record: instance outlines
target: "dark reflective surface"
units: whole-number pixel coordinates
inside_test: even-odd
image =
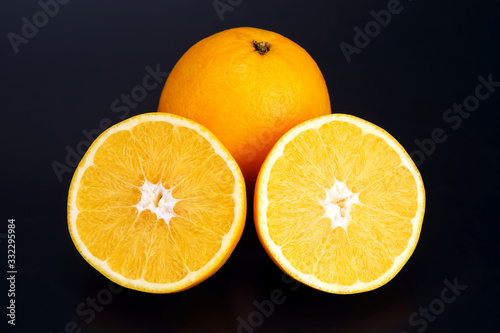
[[[496,326],[498,287],[498,168],[500,160],[498,131],[500,88],[493,83],[479,91],[484,98],[475,105],[476,87],[484,83],[478,77],[500,83],[498,36],[499,5],[491,1],[464,2],[388,1],[219,1],[217,5],[232,3],[220,16],[211,1],[165,1],[150,3],[135,1],[72,1],[60,6],[53,16],[36,14],[42,9],[36,1],[1,2],[2,60],[2,226],[0,232],[7,233],[7,219],[16,218],[16,326],[6,325],[7,317],[1,314],[7,331],[72,332],[338,332],[493,332]],[[158,85],[147,92],[143,100],[127,103],[121,94],[130,94],[150,71],[169,72],[184,51],[201,39],[220,30],[239,26],[253,26],[281,33],[304,47],[316,60],[327,82],[334,112],[350,113],[375,123],[390,132],[417,161],[426,186],[427,208],[420,243],[406,266],[389,284],[372,292],[347,296],[327,294],[283,278],[283,274],[269,259],[257,239],[250,209],[244,235],[230,259],[214,276],[190,290],[173,295],[152,295],[129,290],[117,291],[79,255],[71,241],[66,223],[66,197],[74,166],[89,140],[103,129],[125,117],[156,110],[165,74],[158,74]],[[2,283],[2,308],[8,307],[8,284]],[[364,32],[367,24],[371,38],[356,37],[356,26]],[[352,49],[357,46],[348,63],[340,45]],[[39,26],[36,32],[22,26],[33,21],[34,14]],[[6,238],[0,238],[1,258],[6,259]],[[470,103],[460,111],[453,104]],[[390,22],[381,10],[392,11]],[[376,15],[385,26],[374,24]]]

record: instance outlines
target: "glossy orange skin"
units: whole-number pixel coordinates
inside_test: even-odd
[[[204,39],[193,46],[182,56],[169,75],[161,95],[158,111],[180,115],[200,123],[212,131],[228,149],[238,163],[249,187],[253,187],[261,165],[271,148],[282,135],[297,124],[312,118],[331,113],[329,94],[322,73],[313,59],[304,49],[289,39],[271,31],[247,27],[242,27],[222,31]],[[267,52],[258,52],[256,44],[261,42],[267,42],[270,46]]]

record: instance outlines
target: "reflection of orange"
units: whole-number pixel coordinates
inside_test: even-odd
[[[169,75],[161,96],[158,111],[167,112],[187,117],[204,125],[214,133],[230,151],[240,166],[249,184],[253,183],[264,159],[273,145],[287,130],[300,123],[311,118],[330,113],[330,100],[324,79],[317,65],[307,52],[294,42],[276,33],[254,28],[244,27],[223,31],[204,39],[193,46],[182,56]]]

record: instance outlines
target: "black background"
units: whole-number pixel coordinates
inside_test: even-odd
[[[286,298],[253,332],[418,332],[497,332],[498,296],[498,197],[500,156],[498,134],[500,87],[454,130],[443,118],[445,111],[474,93],[480,75],[500,82],[499,22],[500,8],[498,1],[401,1],[402,10],[348,64],[339,46],[342,41],[353,45],[354,29],[374,20],[369,11],[386,9],[388,1],[249,1],[233,1],[232,11],[225,12],[221,21],[211,1],[124,1],[71,0],[16,52],[7,38],[10,32],[21,35],[23,16],[31,21],[40,8],[36,1],[4,1],[0,2],[1,66],[2,201],[0,232],[5,236],[9,217],[16,219],[16,327],[6,325],[7,282],[0,284],[1,321],[7,331],[65,332],[66,323],[73,321],[80,332],[237,332],[238,316],[247,320],[256,309],[254,301],[265,302],[273,289],[281,290]],[[418,162],[426,188],[427,207],[420,241],[411,259],[392,281],[375,291],[353,295],[327,294],[302,285],[293,291],[294,282],[283,282],[282,273],[267,256],[256,237],[251,210],[241,242],[225,265],[212,277],[192,289],[177,294],[157,295],[123,289],[93,317],[76,313],[79,305],[108,287],[109,281],[84,261],[72,243],[67,229],[66,201],[73,168],[58,179],[52,167],[55,161],[66,165],[67,147],[76,150],[85,137],[82,131],[96,129],[103,118],[117,124],[121,115],[112,111],[110,103],[143,82],[147,66],[169,72],[183,53],[198,40],[222,30],[240,26],[251,26],[279,32],[305,48],[318,63],[329,89],[333,111],[356,115],[387,129],[410,153],[418,148],[416,141],[429,139],[433,130],[441,127],[448,138]],[[445,279],[468,287],[425,327],[408,322],[413,313],[440,300]],[[156,110],[162,84],[131,110],[129,116]],[[7,244],[4,236],[0,240],[2,276],[6,276]]]

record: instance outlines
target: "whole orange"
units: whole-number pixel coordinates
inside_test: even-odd
[[[311,118],[331,113],[329,94],[322,74],[316,63],[304,49],[286,37],[270,31],[248,27],[239,27],[219,32],[200,41],[190,48],[175,65],[166,82],[161,95],[158,111],[180,115],[202,124],[214,133],[231,153],[241,168],[248,185],[253,185],[261,165],[271,148],[282,135],[296,125]]]

